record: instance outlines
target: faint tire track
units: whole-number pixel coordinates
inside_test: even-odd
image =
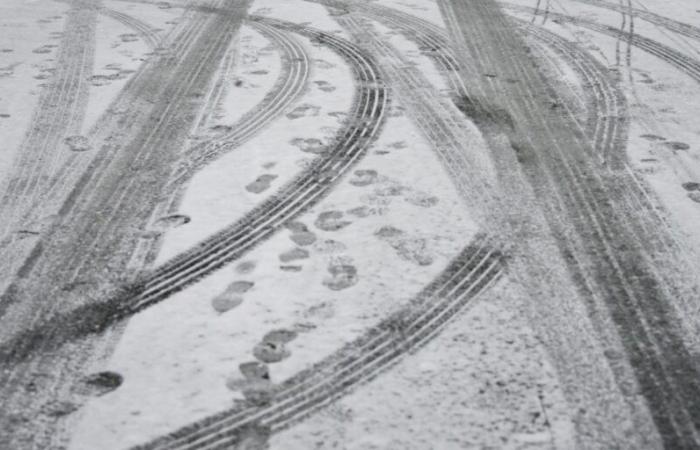
[[[151,223],[164,216],[175,213],[184,193],[187,182],[203,167],[211,163],[221,156],[237,148],[254,137],[277,118],[292,104],[297,101],[306,88],[310,71],[310,59],[303,45],[287,32],[282,31],[261,22],[251,21],[250,24],[272,42],[282,52],[283,68],[273,88],[258,105],[230,127],[231,131],[216,136],[190,148],[183,156],[163,192],[164,201],[159,204],[151,219]],[[149,262],[155,258],[157,251],[152,238],[144,238],[133,258]],[[135,267],[142,267],[143,263],[136,263]]]
[[[285,23],[259,19],[263,22],[321,39],[323,43],[330,46],[351,62],[356,72],[360,86],[356,108],[353,114],[355,122],[338,137],[338,142],[332,151],[317,160],[294,181],[279,192],[275,197],[253,211],[240,221],[197,245],[193,251],[175,257],[154,270],[146,279],[143,290],[137,298],[129,299],[123,309],[122,314],[131,314],[178,291],[226,263],[237,258],[278,229],[286,222],[302,212],[322,198],[328,191],[329,187],[342,177],[362,156],[383,123],[384,111],[388,98],[379,73],[371,60],[367,59],[350,44],[339,39],[307,28],[298,27]]]
[[[201,104],[191,95],[207,89],[224,52],[246,13],[247,2],[240,0],[222,0],[218,15],[194,12],[189,21],[176,28],[171,39],[173,54],[148,61],[145,70],[130,80],[130,93],[124,100],[129,110],[128,120],[114,115],[98,124],[108,145],[102,147],[82,179],[60,211],[59,225],[40,241],[31,257],[32,262],[22,270],[0,300],[3,344],[7,344],[17,332],[48,324],[39,335],[14,343],[3,351],[0,360],[0,394],[4,407],[0,415],[0,427],[9,431],[0,436],[0,448],[31,448],[32,442],[43,442],[67,412],[54,413],[52,408],[85,401],[71,387],[80,381],[78,375],[109,343],[109,336],[94,337],[57,348],[53,338],[68,332],[50,320],[74,308],[92,304],[102,292],[114,289],[110,275],[122,276],[123,270],[118,269],[128,257],[134,233],[134,223],[142,218],[140,209],[148,211],[152,204],[146,197],[156,195],[169,152],[176,153]],[[108,220],[111,207],[118,210],[121,216],[116,223]],[[24,395],[28,386],[32,386],[32,395]],[[29,358],[14,358],[20,352]],[[41,379],[41,374],[52,375]]]
[[[23,331],[0,347],[0,353],[6,361],[21,361],[34,351],[33,341],[42,340],[48,329],[56,330],[57,335],[43,344],[57,347],[88,334],[99,332],[116,322],[168,297],[244,254],[278,230],[286,223],[322,199],[330,190],[364,155],[383,124],[388,97],[382,78],[373,61],[366,57],[348,42],[315,30],[269,19],[259,19],[263,24],[319,39],[349,61],[357,78],[357,91],[349,124],[339,132],[334,143],[326,154],[318,158],[294,180],[269,200],[249,213],[245,217],[199,244],[189,251],[173,258],[143,277],[143,284],[129,288],[123,293],[98,304],[89,304],[66,315],[62,315]]]
[[[630,6],[616,4],[601,0],[572,0],[577,2],[619,12],[626,14],[630,13],[648,22],[662,27],[675,33],[700,41],[700,27],[694,26],[665,17],[640,8],[633,8]]]
[[[566,132],[568,119],[546,112],[547,101],[553,94],[532,66],[518,36],[509,29],[507,20],[493,1],[473,3],[441,0],[440,5],[453,37],[465,50],[465,67],[473,63],[477,74],[471,81],[480,102],[493,100],[516,116],[514,130],[501,129],[508,135],[514,150],[541,202],[548,212],[548,217],[571,271],[583,278],[577,284],[591,294],[584,296],[587,301],[602,299],[627,353],[627,357],[658,430],[666,445],[675,449],[698,446],[697,434],[700,417],[700,403],[694,393],[700,392],[700,376],[680,334],[679,319],[672,307],[674,300],[645,251],[650,242],[641,241],[635,233],[634,217],[624,217],[624,202],[618,194],[629,182],[623,175],[600,170],[585,156],[586,150],[577,132]],[[690,58],[664,48],[663,55],[691,72]],[[523,82],[506,86],[500,77],[516,78]],[[650,41],[636,36],[632,41],[638,45],[646,45]],[[581,244],[572,247],[570,243],[577,234]],[[489,44],[476,49],[470,42]],[[499,77],[487,78],[484,73],[498,73]],[[601,27],[615,35],[620,30]],[[552,19],[562,19],[561,15],[550,13]]]
[[[92,72],[95,47],[95,31],[100,1],[74,0],[70,4],[58,52],[55,72],[48,87],[43,89],[31,123],[31,127],[19,149],[12,175],[6,184],[0,204],[0,238],[7,239],[7,235],[21,225],[20,219],[33,199],[55,172],[58,162],[64,158],[66,153],[63,147],[63,139],[73,134],[78,134],[82,124],[87,104],[89,85],[87,78]]]
[[[580,18],[568,16],[560,13],[550,12],[550,16],[554,20],[573,24],[580,27],[585,28],[616,38],[626,39],[633,45],[647,52],[672,65],[689,76],[695,81],[700,83],[700,61],[692,57],[671,48],[654,40],[636,33],[623,32],[618,28],[601,24],[596,22]],[[500,3],[505,7],[511,10],[531,13],[535,11],[528,7],[507,3]]]
[[[154,49],[158,47],[161,40],[157,30],[146,23],[130,15],[108,8],[103,7],[99,9],[100,13],[121,23],[125,26],[135,31],[143,40],[150,49]]]
[[[240,441],[240,430],[251,425],[260,426],[274,433],[289,427],[360,385],[368,382],[395,364],[405,355],[416,352],[426,344],[454,317],[472,304],[478,295],[497,281],[501,275],[500,253],[494,249],[484,235],[479,235],[462,251],[432,283],[396,313],[367,330],[358,338],[319,362],[288,379],[275,388],[272,400],[264,406],[236,407],[199,421],[149,443],[135,447],[131,450],[177,449],[182,450],[209,450],[235,447]]]
[[[310,69],[309,57],[301,43],[289,35],[261,22],[250,22],[250,24],[268,38],[282,51],[285,68],[276,83],[273,89],[254,110],[248,113],[231,127],[232,131],[220,135],[188,150],[172,177],[167,189],[175,189],[186,182],[197,170],[221,156],[248,141],[281,114],[290,105],[296,101],[306,88]]]

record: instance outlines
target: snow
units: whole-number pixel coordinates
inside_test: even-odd
[[[93,398],[73,417],[71,450],[122,449],[141,444],[228,408],[245,398],[240,364],[256,361],[255,349],[268,333],[283,330],[297,333],[277,362],[268,362],[272,384],[280,383],[328,356],[399,309],[431,282],[479,231],[434,152],[394,98],[382,131],[363,159],[319,203],[240,259],[131,318],[111,357],[94,370],[112,370],[125,378],[117,390]],[[529,326],[519,288],[507,278],[454,319],[436,339],[369,383],[360,386],[299,425],[272,436],[270,449],[572,448],[577,444],[572,416],[544,346]],[[354,104],[355,81],[347,62],[328,48],[298,35],[312,62],[307,88],[300,98],[253,138],[200,169],[187,184],[177,212],[191,220],[166,230],[154,266],[158,266],[240,219],[297,177],[318,155],[300,150],[304,139],[316,139],[329,146]],[[671,233],[683,248],[677,259],[692,268],[700,262],[700,190],[689,189],[687,183],[700,183],[700,109],[698,81],[658,58],[620,40],[565,22],[509,9],[509,13],[579,44],[606,67],[618,72],[629,106],[628,170],[651,188],[650,200],[659,202]],[[5,179],[31,120],[44,76],[54,65],[55,50],[40,54],[32,50],[56,43],[68,3],[3,0],[0,9],[0,178]],[[230,126],[255,109],[277,82],[283,63],[271,42],[251,25],[245,25],[234,42],[232,70],[224,76],[224,97],[190,142],[209,138],[216,127]],[[83,134],[87,133],[152,51],[142,39],[123,38],[134,31],[106,15],[100,15],[90,97]],[[350,39],[322,4],[297,0],[254,0],[251,13],[309,26]],[[409,38],[373,21],[376,31],[421,71],[441,95],[449,96],[447,79]],[[182,8],[108,0],[103,5],[142,20],[163,36],[186,11]],[[700,61],[700,43],[635,17],[634,31]],[[632,6],[697,25],[700,12],[697,0],[633,0]],[[591,20],[619,29],[623,19],[621,13],[570,0],[547,1],[552,11]],[[555,64],[545,72],[557,86],[571,89],[570,100],[582,108],[586,91],[575,72],[548,49],[544,59]],[[436,1],[426,0],[382,0],[376,2],[444,27]],[[676,304],[690,348],[699,354],[700,308],[679,298]],[[336,285],[331,272],[339,266],[354,268],[356,275],[347,285]],[[514,4],[533,8],[534,0],[510,0]],[[340,222],[335,228],[324,223],[328,219]]]
[[[33,51],[47,45],[56,45],[63,27],[64,15],[68,8],[67,4],[58,2],[48,2],[40,8],[23,0],[7,0],[0,3],[0,135],[2,139],[0,146],[0,180],[5,180],[30,123],[44,78],[48,75],[54,66],[56,53],[55,48],[51,47],[49,53],[39,53]]]

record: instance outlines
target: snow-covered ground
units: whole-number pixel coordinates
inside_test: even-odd
[[[16,152],[29,126],[41,87],[54,69],[56,42],[61,35],[67,4],[58,2],[49,2],[39,8],[36,3],[22,0],[7,0],[0,5],[0,89],[0,135],[2,139],[0,146],[0,180],[6,179]]]
[[[128,319],[112,354],[89,371],[117,373],[123,378],[115,389],[92,396],[70,417],[71,450],[123,449],[147,442],[242,403],[255,404],[246,368],[264,365],[270,376],[264,387],[271,389],[329,356],[411,302],[480,233],[476,214],[469,211],[434,149],[388,86],[392,95],[381,131],[365,154],[321,200],[238,259]],[[576,435],[576,422],[547,349],[528,320],[521,287],[507,276],[454,318],[436,338],[367,384],[361,384],[297,425],[273,434],[268,443],[270,449],[345,449],[572,448],[586,439]],[[627,167],[649,191],[680,249],[677,259],[696,269],[700,263],[700,72],[695,76],[625,40],[606,35],[576,23],[577,18],[640,35],[682,54],[700,66],[700,41],[628,14],[577,0],[508,0],[507,13],[578,44],[614,75],[628,103]],[[308,54],[311,66],[304,92],[257,135],[202,166],[186,184],[173,213],[187,219],[158,231],[162,238],[151,270],[165,264],[272,199],[340,140],[361,89],[348,62],[321,40],[292,33]],[[54,68],[56,47],[70,2],[6,0],[0,4],[0,185],[7,176],[35,112],[38,94]],[[97,21],[94,60],[82,134],[87,135],[152,54],[164,51],[158,44],[173,26],[197,9],[197,3],[106,0]],[[221,73],[222,95],[186,144],[192,147],[230,128],[261,105],[290,64],[271,40],[250,23],[243,25],[228,52],[232,66]],[[352,40],[333,15],[347,13],[310,1],[253,0],[249,11],[256,16],[282,20],[348,40]],[[451,101],[450,81],[427,53],[407,36],[373,19],[374,30],[427,78],[438,94]],[[563,59],[541,69],[578,113],[589,91]],[[696,0],[634,0],[627,5],[681,22],[698,24],[700,8]],[[445,28],[437,1],[429,0],[376,0],[375,4],[395,9]],[[693,353],[700,355],[695,328],[700,322],[700,308],[680,301],[675,306],[688,333],[684,338]],[[283,343],[269,349],[270,336],[285,336]],[[545,64],[559,57],[549,50],[538,62]],[[484,148],[466,148],[468,152],[486,154]]]

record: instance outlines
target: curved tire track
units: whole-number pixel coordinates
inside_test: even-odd
[[[593,21],[575,17],[568,16],[560,13],[550,12],[549,15],[554,20],[568,23],[616,38],[628,41],[633,45],[645,51],[674,66],[681,71],[691,77],[695,81],[700,83],[700,61],[681,52],[675,50],[650,38],[634,33],[630,33],[622,31],[618,28],[597,23]],[[502,2],[503,6],[511,10],[531,13],[535,13],[534,9],[529,7]]]
[[[129,119],[113,115],[104,121],[106,141],[119,147],[119,151],[109,145],[103,146],[86,173],[60,211],[60,226],[53,230],[37,245],[31,264],[18,274],[11,286],[3,292],[0,334],[4,346],[0,360],[0,397],[4,406],[0,414],[0,427],[8,431],[0,436],[0,448],[31,448],[33,442],[49,438],[62,416],[69,413],[59,409],[61,404],[85,401],[72,388],[79,381],[76,375],[109,346],[109,335],[96,337],[57,348],[55,339],[69,333],[70,325],[54,319],[82,307],[89,310],[113,282],[109,277],[111,273],[122,274],[124,270],[116,270],[128,256],[130,240],[133,236],[133,222],[140,219],[140,210],[149,210],[151,203],[143,199],[158,189],[158,171],[164,171],[166,158],[177,150],[200,103],[190,95],[207,89],[223,53],[234,36],[247,10],[247,0],[221,0],[223,14],[193,13],[191,20],[178,27],[172,39],[174,52],[169,56],[148,61],[143,73],[130,80],[131,93],[125,98]],[[131,172],[129,177],[124,176],[124,167],[133,168],[131,164],[148,166],[148,170]],[[106,219],[110,208],[119,211],[121,222],[113,223]],[[12,340],[20,333],[40,329],[28,339]],[[120,201],[126,201],[128,208],[117,207]],[[114,245],[119,251],[111,251],[109,245]],[[95,221],[93,214],[102,217]],[[107,235],[100,234],[107,227]]]
[[[301,27],[284,22],[260,18],[261,23],[288,31],[299,33],[322,41],[350,62],[358,81],[354,110],[349,125],[338,133],[335,144],[330,147],[327,153],[319,157],[293,181],[282,189],[270,200],[254,209],[242,219],[205,240],[189,251],[177,256],[145,275],[142,285],[128,287],[124,292],[97,304],[89,304],[29,328],[19,333],[0,347],[0,353],[5,361],[21,361],[34,351],[34,343],[38,341],[48,348],[56,348],[87,335],[101,332],[113,324],[179,291],[244,254],[279,230],[285,224],[325,197],[333,186],[365,155],[368,147],[382,127],[388,101],[388,94],[376,65],[353,45],[348,42],[313,29]],[[44,338],[47,328],[58,333],[47,343]]]
[[[263,406],[231,409],[199,421],[149,443],[135,447],[131,450],[207,450],[231,448],[241,441],[242,430],[253,425],[275,433],[289,427],[360,385],[368,382],[398,362],[402,357],[423,347],[454,317],[474,302],[476,297],[500,278],[502,270],[500,253],[492,247],[484,235],[479,235],[458,255],[438,277],[405,307],[328,357],[297,374],[276,387],[271,402]]]
[[[258,19],[264,23],[304,34],[320,40],[337,51],[352,64],[356,72],[360,89],[354,116],[354,123],[338,137],[338,142],[328,154],[320,158],[291,184],[283,188],[275,197],[253,211],[240,221],[204,241],[191,251],[177,256],[156,269],[148,277],[138,298],[129,299],[120,314],[131,314],[178,291],[225,264],[236,259],[269,236],[286,223],[320,200],[328,191],[365,153],[367,147],[381,127],[388,98],[379,73],[374,63],[359,52],[352,44],[309,28],[297,27],[287,23],[264,19]]]
[[[300,97],[307,85],[310,68],[310,62],[309,57],[303,45],[291,36],[264,23],[254,21],[249,23],[275,44],[282,52],[284,60],[288,62],[273,89],[253,111],[248,113],[231,127],[232,131],[223,134],[194,147],[188,151],[172,177],[166,190],[177,189],[196,173],[200,169],[224,154],[244,144],[272,122]]]
[[[148,24],[132,16],[113,9],[103,7],[100,9],[100,13],[117,21],[136,32],[143,40],[150,49],[154,49],[158,47],[161,41],[160,37],[157,30]]]
[[[687,37],[700,41],[700,28],[659,15],[646,10],[607,2],[600,0],[572,0],[577,2],[610,10],[627,14],[631,13],[636,17],[638,17],[648,22],[662,27],[668,30]]]
[[[531,186],[536,190],[568,267],[574,276],[581,275],[576,282],[590,308],[595,311],[600,300],[622,344],[640,390],[663,441],[670,448],[689,448],[698,446],[698,433],[700,426],[700,379],[697,368],[682,338],[680,320],[673,306],[675,298],[658,273],[659,269],[647,255],[646,247],[655,243],[642,240],[635,232],[639,225],[634,218],[624,214],[626,202],[619,193],[632,182],[623,175],[601,170],[586,156],[587,150],[576,130],[569,131],[569,118],[550,113],[547,101],[553,94],[532,64],[524,46],[495,1],[471,2],[441,0],[440,5],[453,38],[464,49],[465,67],[473,64],[478,74],[498,73],[499,77],[493,78],[477,75],[468,82],[479,91],[478,102],[494,102],[514,115],[517,126],[510,130],[500,128],[508,137]],[[645,38],[633,36],[632,43],[658,54],[693,76],[697,76],[695,62],[690,58]],[[617,36],[620,30],[576,19],[575,24]],[[592,422],[602,432],[610,431],[609,424]],[[552,19],[567,20],[565,16],[549,12]],[[506,84],[505,78],[519,79],[522,83]],[[485,43],[483,47],[472,47],[471,42]]]
[[[0,204],[0,216],[2,220],[0,227],[0,238],[4,237],[15,227],[21,225],[20,219],[37,194],[53,175],[59,161],[65,154],[63,139],[72,134],[78,134],[81,127],[87,104],[89,89],[88,76],[92,74],[95,44],[96,21],[100,2],[74,0],[71,4],[64,27],[56,65],[56,70],[48,87],[43,90],[32,119],[31,127],[19,149],[12,177],[6,185]]]
[[[310,59],[303,45],[289,33],[260,22],[249,21],[249,24],[269,40],[281,53],[283,68],[271,91],[267,93],[262,101],[230,127],[231,131],[222,133],[187,150],[174,170],[162,192],[163,201],[159,203],[150,220],[151,225],[161,217],[176,213],[187,183],[200,169],[225,154],[237,148],[255,136],[271,123],[302,95],[307,86],[310,69]],[[160,240],[145,236],[139,243],[129,264],[137,270],[149,264],[156,258]],[[233,56],[227,55],[228,62],[224,62],[221,75],[216,88],[218,95],[214,95],[205,111],[212,111],[218,104],[225,91],[229,71],[226,67],[232,64]],[[200,127],[206,126],[206,120],[200,120]]]

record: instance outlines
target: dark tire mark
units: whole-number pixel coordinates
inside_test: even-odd
[[[306,88],[310,71],[310,59],[302,44],[287,32],[259,21],[249,21],[248,23],[270,40],[282,53],[285,64],[273,90],[264,97],[263,101],[236,123],[230,126],[229,130],[188,150],[172,175],[166,188],[168,200],[160,206],[160,210],[175,211],[183,194],[185,185],[197,171],[251,139],[283,113],[289,106],[298,100]]]
[[[373,61],[348,42],[313,29],[297,26],[289,23],[260,18],[261,23],[319,38],[350,62],[358,80],[352,121],[337,134],[335,143],[323,157],[319,157],[293,181],[284,187],[271,199],[247,214],[244,218],[212,236],[189,251],[179,255],[142,277],[139,283],[129,285],[99,304],[89,304],[52,318],[20,332],[0,347],[0,353],[7,362],[23,360],[36,350],[35,343],[42,342],[48,329],[57,334],[42,344],[54,349],[86,335],[102,332],[111,325],[170,296],[227,264],[238,259],[327,195],[331,189],[364,155],[382,126],[388,99],[380,74]]]
[[[86,339],[58,348],[54,339],[69,333],[56,319],[63,314],[82,309],[88,312],[84,318],[73,317],[78,324],[105,313],[102,307],[93,303],[122,282],[135,235],[146,227],[143,219],[148,217],[169,159],[186,137],[190,123],[200,105],[190,94],[207,88],[223,51],[236,32],[246,11],[244,0],[221,0],[226,3],[219,15],[193,14],[191,21],[174,30],[170,56],[154,58],[146,62],[144,70],[127,83],[128,96],[123,99],[127,117],[113,114],[99,123],[101,136],[108,144],[102,145],[85,173],[59,210],[57,224],[36,246],[31,258],[2,296],[2,305],[8,307],[2,317],[0,361],[0,394],[4,407],[0,415],[0,427],[6,431],[0,438],[0,448],[51,448],[46,439],[51,440],[62,414],[44,415],[45,407],[58,401],[70,403],[76,408],[85,400],[70,388],[76,383],[76,374],[83,370],[97,354],[110,351],[112,333],[119,334],[117,328],[103,336]],[[27,380],[41,373],[51,374],[31,396],[24,395]],[[18,415],[37,416],[36,422],[17,422]],[[12,340],[19,333],[28,339]],[[42,333],[26,333],[42,327]]]
[[[568,132],[570,118],[547,113],[546,98],[557,98],[530,62],[524,45],[508,25],[508,20],[494,1],[471,3],[441,0],[440,5],[454,40],[466,50],[464,67],[475,64],[499,74],[498,78],[477,77],[468,81],[486,97],[473,100],[480,102],[496,101],[516,118],[517,127],[511,130],[498,126],[498,131],[506,135],[517,152],[520,164],[547,214],[547,218],[584,300],[593,308],[595,296],[600,296],[615,327],[662,439],[669,448],[691,448],[699,445],[697,438],[700,425],[700,379],[697,368],[683,341],[679,319],[673,306],[675,299],[669,286],[647,254],[648,241],[640,239],[635,231],[643,226],[634,216],[624,215],[626,201],[623,193],[634,181],[627,177],[599,169],[586,155],[589,151],[576,132]],[[631,39],[633,44],[663,57],[695,78],[699,74],[700,64],[688,57],[636,34]],[[614,36],[620,33],[618,29],[550,12],[551,19],[564,20]],[[507,85],[501,80],[506,77],[522,79],[522,83]],[[486,45],[482,48],[469,47],[472,40]],[[661,229],[654,241],[667,239]],[[571,229],[579,236],[579,244],[574,244]],[[531,13],[531,8],[516,7]]]
[[[500,253],[492,248],[483,236],[479,236],[459,254],[435,280],[398,312],[368,330],[360,337],[329,356],[274,388],[268,403],[260,406],[236,407],[199,421],[149,443],[135,447],[131,450],[178,449],[198,450],[232,448],[241,442],[241,432],[251,426],[262,426],[274,433],[294,425],[338,398],[342,397],[360,385],[370,381],[395,364],[406,355],[417,351],[428,343],[450,320],[473,303],[480,293],[498,280],[501,274]]]

